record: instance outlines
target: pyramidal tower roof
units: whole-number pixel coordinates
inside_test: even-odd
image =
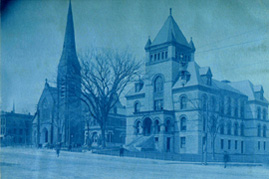
[[[170,42],[175,42],[184,46],[189,47],[189,44],[183,34],[179,28],[177,24],[172,16],[172,11],[170,7],[170,14],[162,27],[153,41],[151,45],[152,46],[158,45]]]
[[[72,9],[71,0],[69,2],[69,6],[67,18],[67,22],[66,26],[64,42],[63,47],[61,59],[59,65],[59,66],[66,65],[69,63],[75,63],[76,65],[80,65],[79,64],[76,52],[75,34],[74,27],[73,17],[72,13]]]

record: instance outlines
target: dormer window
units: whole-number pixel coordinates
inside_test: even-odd
[[[141,82],[137,83],[135,83],[135,92],[139,92],[142,88],[143,87],[143,83]]]

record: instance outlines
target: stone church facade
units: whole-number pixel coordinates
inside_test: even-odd
[[[214,79],[210,67],[200,67],[195,60],[195,47],[192,39],[188,42],[170,12],[169,16],[153,41],[148,39],[145,48],[146,55],[145,68],[145,75],[138,81],[133,84],[133,88],[126,95],[127,103],[126,110],[127,118],[126,141],[125,147],[130,150],[136,151],[151,150],[149,151],[170,152],[184,154],[201,154],[205,152],[212,152],[212,141],[214,141],[214,149],[215,153],[222,153],[226,151],[232,154],[269,154],[269,144],[267,128],[269,124],[268,117],[268,102],[263,95],[264,91],[262,85],[255,85],[248,81],[231,82],[227,80],[219,81]]]
[[[80,146],[91,142],[93,146],[97,146],[101,136],[100,126],[92,119],[87,111],[86,105],[80,100],[81,96],[81,73],[80,75],[81,67],[77,55],[76,49],[74,25],[72,11],[71,3],[70,1],[68,11],[66,28],[62,53],[58,66],[57,81],[57,86],[55,87],[51,86],[46,80],[45,85],[37,106],[37,111],[34,117],[33,124],[33,129],[32,136],[34,146],[54,145],[60,141],[64,146]],[[125,107],[118,102],[109,116],[106,135],[108,145],[111,144],[116,144],[120,145],[124,143],[125,139],[126,120],[125,115]]]

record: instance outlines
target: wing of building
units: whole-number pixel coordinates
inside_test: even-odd
[[[268,102],[263,95],[264,91],[261,85],[254,85],[249,81],[231,82],[227,80],[219,81],[214,79],[210,67],[200,67],[195,60],[195,47],[192,39],[188,42],[171,14],[170,14],[153,41],[148,39],[145,48],[146,55],[145,68],[145,74],[142,79],[133,84],[133,88],[126,94],[127,104],[126,111],[127,117],[126,148],[136,151],[147,150],[185,154],[201,154],[205,152],[212,153],[222,153],[225,151],[235,154],[268,154],[269,143],[267,135],[268,119]]]

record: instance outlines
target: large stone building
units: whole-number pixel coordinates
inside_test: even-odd
[[[28,114],[24,114],[16,113],[13,107],[13,111],[9,112],[7,112],[1,111],[1,133],[0,137],[1,143],[2,146],[17,145],[31,145],[32,143],[32,137],[31,133],[32,131],[32,123],[33,117],[30,113]]]
[[[41,146],[45,144],[53,145],[59,142],[66,146],[80,146],[86,143],[90,140],[95,146],[100,138],[101,133],[97,123],[88,116],[86,105],[78,98],[81,98],[81,67],[77,55],[76,50],[75,35],[71,3],[70,1],[68,11],[66,28],[64,42],[61,58],[58,66],[57,83],[56,87],[51,86],[46,80],[44,89],[38,103],[36,112],[33,123],[33,143],[37,146]],[[107,139],[108,143],[124,143],[125,135],[125,125],[124,108],[119,102],[111,113],[108,121]]]
[[[126,94],[127,104],[126,110],[127,116],[127,121],[126,148],[133,150],[153,150],[163,152],[170,152],[184,154],[201,154],[205,151],[212,152],[212,144],[216,153],[222,153],[225,151],[235,154],[269,154],[269,142],[267,134],[267,129],[269,124],[268,117],[268,102],[263,95],[264,91],[262,85],[255,85],[248,81],[231,82],[227,80],[221,81],[213,79],[213,75],[209,67],[200,67],[195,61],[195,47],[192,39],[188,42],[170,13],[166,21],[153,41],[148,39],[145,48],[146,53],[145,70],[145,74],[142,79],[133,84],[133,88]]]

